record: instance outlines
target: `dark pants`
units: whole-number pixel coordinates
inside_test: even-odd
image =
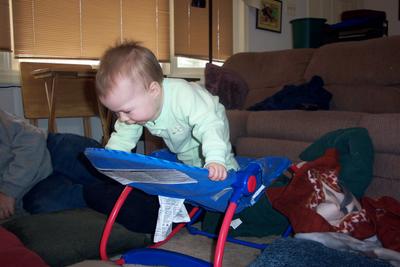
[[[155,228],[157,221],[159,205],[158,196],[150,195],[137,189],[134,189],[129,195],[121,208],[118,214],[116,221],[132,231],[146,233],[154,233]],[[89,207],[97,211],[109,215],[118,198],[125,186],[117,182],[113,182],[113,179],[108,179],[112,181],[93,184],[92,185],[84,186],[84,196]]]
[[[59,211],[68,209],[83,208],[88,207],[107,215],[110,213],[124,186],[110,178],[103,175],[94,168],[82,152],[88,147],[102,147],[99,143],[92,139],[77,135],[71,134],[49,134],[47,141],[47,146],[51,156],[53,168],[53,173],[48,177],[37,184],[24,196],[24,208],[29,212],[33,214]],[[134,190],[127,199],[118,216],[117,221],[132,231],[150,233],[154,232],[158,214],[159,205],[157,196],[152,196],[138,190]]]
[[[47,146],[51,156],[53,168],[53,173],[33,187],[24,197],[24,208],[31,213],[37,213],[50,212],[68,209],[88,207],[83,197],[83,186],[103,181],[109,179],[95,170],[84,156],[83,151],[88,147],[102,147],[96,140],[73,134],[49,134],[47,140]]]

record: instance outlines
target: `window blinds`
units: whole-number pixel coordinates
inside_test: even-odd
[[[10,27],[9,6],[9,1],[7,0],[0,0],[0,51],[11,51],[11,44]]]
[[[15,55],[21,57],[67,58],[82,59],[98,59],[107,48],[123,40],[132,40],[139,41],[145,46],[152,50],[160,61],[169,61],[169,0],[12,0]]]
[[[209,1],[207,1],[206,8],[201,8],[191,7],[191,0],[174,0],[174,45],[175,55],[204,59],[208,59],[208,13]],[[232,31],[233,19],[232,0],[213,0],[213,60],[225,60],[233,53],[233,35]]]

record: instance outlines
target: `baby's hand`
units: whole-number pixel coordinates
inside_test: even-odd
[[[209,176],[208,174],[209,179],[213,180],[214,181],[220,181],[225,180],[227,176],[227,172],[226,168],[222,165],[218,163],[209,163],[206,167],[209,171]]]

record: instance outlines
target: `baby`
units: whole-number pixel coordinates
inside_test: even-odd
[[[147,128],[151,134],[162,138],[170,151],[176,154],[178,159],[188,165],[208,168],[210,180],[218,181],[226,179],[228,169],[238,170],[238,164],[234,158],[229,140],[229,127],[224,106],[220,104],[217,97],[212,95],[198,84],[179,79],[164,78],[160,64],[154,54],[148,49],[135,42],[125,42],[107,50],[102,58],[96,78],[96,88],[99,99],[104,106],[118,115],[118,119],[115,124],[115,130],[105,148],[126,151],[131,151],[136,145],[143,131],[143,127]]]

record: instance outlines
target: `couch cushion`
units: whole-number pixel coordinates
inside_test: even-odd
[[[299,161],[298,156],[311,143],[299,141],[266,138],[246,137],[238,138],[238,139],[235,145],[237,154],[241,156],[256,157],[262,157],[267,155],[272,156],[284,156],[288,157],[291,161]]]
[[[399,62],[400,58],[400,36],[391,36],[393,37],[371,39],[365,41],[345,42],[329,44],[321,47],[315,51],[306,70],[304,77],[308,80],[314,75],[318,75],[322,77],[326,84],[346,84],[367,85],[371,84],[380,85],[400,85],[400,66]]]
[[[373,178],[372,182],[367,189],[366,195],[372,197],[386,196],[390,196],[400,201],[400,156],[398,155],[382,153],[376,153],[375,158],[373,172]]]
[[[235,144],[238,137],[247,135],[246,134],[246,128],[248,116],[250,113],[249,111],[233,110],[227,110],[226,114],[229,122],[230,134],[230,140],[232,144]]]
[[[334,43],[323,46],[315,51],[305,72],[304,78],[309,79],[315,75],[321,76],[325,82],[327,90],[333,94],[332,104],[332,109],[376,113],[400,112],[400,105],[398,105],[400,98],[400,36],[391,36],[393,37],[371,39],[364,41]]]
[[[341,110],[362,112],[375,113],[385,113],[400,112],[400,87],[390,86],[383,86],[371,84],[349,85],[342,85],[332,84],[325,86],[326,88],[333,96],[331,103],[331,109],[336,110]]]
[[[232,56],[224,63],[223,67],[229,69],[233,70],[241,75],[248,85],[250,90],[272,87],[277,87],[288,84],[297,84],[304,81],[303,76],[314,49],[293,49],[289,50],[268,52],[255,52],[239,53]],[[265,98],[268,95],[264,95]]]
[[[374,146],[376,152],[381,152],[392,153],[400,155],[400,144],[399,140],[400,128],[400,113],[395,113],[391,114],[367,114],[363,115],[358,126],[362,127],[367,128],[373,142]]]
[[[328,132],[342,128],[356,127],[361,118],[361,113],[335,111],[312,111],[290,110],[288,111],[269,111],[253,112],[249,114],[247,128],[247,134],[252,137],[269,138],[274,138],[282,140],[291,140],[307,142],[312,142]]]
[[[64,266],[78,262],[87,259],[99,258],[99,245],[104,225],[107,217],[90,209],[77,209],[51,213],[23,216],[7,222],[3,226],[7,229],[12,232],[30,249],[34,251],[44,259],[50,266]],[[129,249],[137,247],[142,247],[150,243],[148,235],[131,232],[127,230],[119,224],[114,224],[107,248],[109,255],[123,252]]]
[[[381,196],[385,195],[393,197],[400,201],[400,144],[399,140],[400,126],[400,113],[394,113],[392,114],[364,114],[359,125],[368,129],[371,138],[375,149],[374,174],[374,178],[367,190],[366,195],[373,197]]]

